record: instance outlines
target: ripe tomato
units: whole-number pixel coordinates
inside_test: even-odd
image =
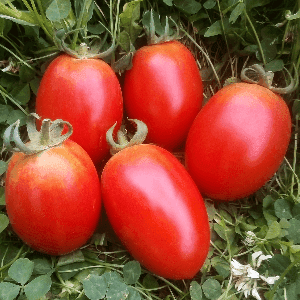
[[[156,44],[140,48],[135,54],[133,58],[133,67],[125,73],[124,86],[123,92],[124,98],[124,106],[129,118],[142,120],[148,127],[148,141],[154,143],[167,149],[172,150],[184,142],[190,127],[201,107],[203,98],[203,88],[202,81],[198,67],[192,54],[184,45],[177,41],[171,41],[160,44]]]
[[[189,132],[186,144],[186,164],[189,172],[203,194],[214,199],[225,200],[234,200],[248,196],[258,190],[272,177],[279,167],[287,150],[291,134],[291,119],[288,107],[282,98],[268,89],[257,84],[237,83],[225,87],[215,94],[202,109],[196,118]]]
[[[121,123],[123,111],[123,101],[120,86],[117,78],[110,66],[100,59],[79,59],[63,54],[56,58],[48,67],[45,72],[39,87],[36,102],[36,113],[43,118],[56,119],[62,119],[71,123],[73,127],[74,131],[71,139],[84,148],[90,156],[96,165],[105,157],[109,150],[105,137],[106,131],[116,122]]]
[[[195,184],[183,166],[169,151],[157,146],[144,144],[126,148],[113,156],[105,166],[101,178],[102,199],[110,222],[117,235],[135,259],[139,261],[148,269],[158,275],[172,279],[192,278],[200,269],[206,258],[210,243],[210,232],[208,218],[204,202]]]
[[[78,144],[68,139],[63,144],[30,156],[19,152],[14,154],[9,164],[6,176],[5,197],[7,212],[13,229],[23,241],[35,250],[52,255],[62,255],[70,252],[84,245],[93,233],[99,220],[101,204],[100,182],[94,164],[86,152]]]

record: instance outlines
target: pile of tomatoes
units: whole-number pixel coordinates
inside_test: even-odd
[[[189,49],[177,40],[141,47],[133,57],[133,67],[126,72],[122,89],[113,70],[104,61],[97,59],[79,59],[63,54],[54,59],[47,68],[40,85],[36,101],[36,113],[43,118],[62,119],[72,124],[74,132],[70,139],[60,145],[33,155],[15,154],[10,162],[6,182],[7,211],[14,229],[23,240],[34,249],[53,255],[62,255],[82,246],[91,236],[98,224],[102,201],[114,231],[134,258],[151,271],[163,277],[174,279],[192,278],[201,268],[206,258],[210,243],[210,231],[207,213],[202,195],[220,201],[236,200],[248,196],[258,190],[276,171],[284,158],[291,136],[291,121],[289,109],[281,97],[264,87],[247,83],[234,83],[219,90],[202,109],[203,85],[197,64]],[[120,128],[124,116],[143,121],[148,127],[147,143],[126,147],[110,158],[106,132],[115,124]],[[185,145],[185,167],[171,152]],[[98,179],[96,168],[102,174]],[[103,170],[98,167],[105,162]]]

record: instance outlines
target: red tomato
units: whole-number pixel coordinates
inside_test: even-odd
[[[5,197],[7,212],[13,229],[23,241],[35,250],[52,255],[62,255],[70,252],[84,245],[93,233],[99,220],[101,205],[100,183],[97,172],[92,161],[86,152],[78,144],[68,139],[63,144],[30,156],[22,153],[15,153],[9,163],[6,178]]]
[[[96,165],[105,157],[109,150],[106,140],[106,131],[116,122],[121,125],[123,110],[123,101],[120,86],[117,78],[110,66],[100,59],[77,59],[65,54],[58,57],[48,66],[40,84],[36,101],[36,112],[42,119],[46,118],[53,119],[62,119],[71,123],[73,127],[74,131],[71,139],[84,148],[90,156]]]
[[[167,149],[172,150],[184,142],[190,127],[201,107],[203,98],[203,86],[199,70],[192,54],[184,45],[177,41],[164,42],[165,43],[146,46],[139,49],[135,54],[133,58],[133,67],[125,73],[124,86],[123,92],[125,109],[129,118],[142,120],[148,127],[148,141],[154,143]]]
[[[108,218],[117,235],[135,259],[139,261],[148,269],[158,275],[172,279],[192,278],[201,268],[206,258],[210,243],[210,232],[208,218],[204,202],[195,184],[183,166],[170,152],[158,146],[145,144],[126,148],[112,157],[105,166],[101,178],[101,185],[102,197]]]
[[[279,167],[285,155],[291,137],[291,119],[288,107],[281,97],[268,89],[257,84],[237,83],[225,87],[215,94],[204,107],[196,118],[189,132],[186,144],[186,164],[189,172],[203,194],[214,199],[225,200],[234,200],[248,196],[258,190],[272,177]]]

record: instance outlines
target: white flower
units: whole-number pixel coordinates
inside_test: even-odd
[[[261,275],[260,278],[269,284],[274,284],[276,280],[277,280],[281,277],[280,276],[268,277],[267,278]]]
[[[256,242],[256,235],[251,231],[247,231],[246,233],[246,237],[244,241],[244,244],[248,246],[253,246]]]
[[[272,257],[271,255],[265,255],[260,251],[259,251],[252,254],[252,267],[250,264],[244,265],[240,263],[234,259],[232,259],[231,264],[231,271],[236,281],[235,288],[239,291],[243,291],[246,298],[251,294],[256,300],[261,300],[260,296],[257,289],[258,280],[260,279],[264,281],[269,284],[274,284],[276,280],[278,280],[280,276],[270,277],[266,277],[259,274],[255,269],[258,269],[263,261],[268,259]]]

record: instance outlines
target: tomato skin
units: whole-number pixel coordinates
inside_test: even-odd
[[[101,178],[101,187],[103,203],[110,222],[117,235],[133,257],[149,270],[158,275],[172,279],[179,279],[192,278],[200,269],[206,258],[210,243],[210,233],[207,213],[204,202],[195,184],[183,166],[170,152],[158,146],[145,144],[130,147],[123,150],[112,157],[105,166]]]
[[[237,83],[225,87],[215,94],[203,108],[196,118],[189,132],[186,144],[186,167],[199,188],[200,192],[211,198],[219,200],[236,200],[250,195],[262,187],[275,173],[283,160],[289,144],[291,133],[291,119],[288,107],[280,96],[257,84]]]
[[[78,144],[68,139],[61,145],[33,155],[26,155],[22,153],[15,153],[9,163],[6,178],[6,190],[5,197],[7,212],[12,226],[17,235],[27,244],[35,250],[52,255],[61,255],[69,253],[84,245],[94,232],[99,220],[101,209],[101,201],[100,182],[94,164],[86,152]]]
[[[123,92],[125,110],[130,118],[143,121],[148,127],[148,141],[170,150],[174,149],[182,144],[186,138],[189,129],[194,119],[201,108],[203,97],[203,88],[201,76],[195,60],[191,52],[184,45],[177,41],[169,41],[161,44],[146,46],[139,49],[135,54],[133,58],[133,67],[125,73]]]
[[[114,71],[103,61],[99,59],[77,59],[65,54],[63,54],[52,61],[46,70],[39,87],[36,102],[36,113],[43,118],[48,118],[53,120],[58,119],[62,119],[71,123],[73,127],[74,131],[71,139],[84,148],[88,153],[96,165],[108,154],[109,150],[105,136],[108,129],[116,122],[121,125],[123,113],[123,100],[120,85]]]

